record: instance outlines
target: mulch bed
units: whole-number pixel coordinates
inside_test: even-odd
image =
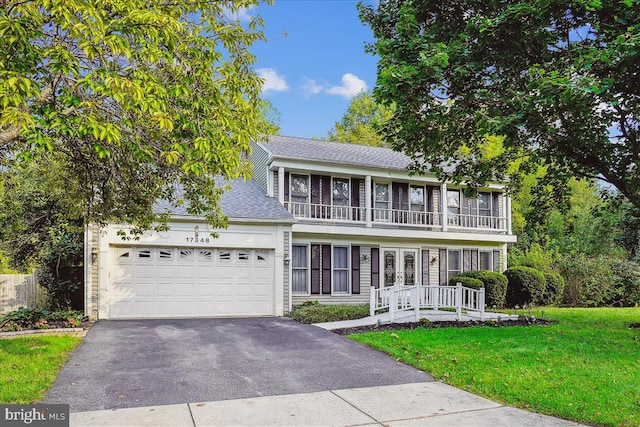
[[[640,328],[640,323],[632,323],[627,326],[630,328]]]
[[[500,327],[523,326],[544,326],[555,323],[555,321],[540,319],[534,319],[522,316],[516,320],[486,321],[444,321],[422,322],[392,323],[337,329],[331,331],[337,334],[346,335],[360,333],[393,330],[416,329],[455,328],[478,327]]]

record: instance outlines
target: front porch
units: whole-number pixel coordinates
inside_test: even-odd
[[[499,313],[490,313],[485,311],[485,288],[475,289],[464,287],[459,283],[455,286],[425,286],[418,284],[408,286],[399,284],[389,287],[371,288],[370,297],[370,315],[365,318],[344,321],[321,323],[315,325],[329,330],[389,323],[417,322],[424,318],[433,321],[464,321],[475,320],[484,321],[489,319],[498,320],[517,319],[519,316]],[[456,310],[451,311],[441,309]]]

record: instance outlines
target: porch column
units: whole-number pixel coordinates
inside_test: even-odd
[[[507,261],[507,252],[508,246],[506,243],[502,245],[501,250],[501,259],[499,272],[503,272],[508,268]]]
[[[506,221],[506,230],[508,235],[512,235],[512,222],[511,201],[511,197],[506,195],[502,196],[504,197],[504,205]]]
[[[371,204],[372,196],[372,180],[370,175],[365,176],[365,209],[366,223],[366,227],[372,227],[372,208]]]
[[[440,187],[440,191],[441,201],[440,205],[441,209],[442,227],[442,231],[445,232],[447,231],[448,222],[447,201],[447,186],[446,182],[443,182]]]
[[[285,176],[284,167],[279,167],[278,170],[278,199],[280,203],[284,206],[285,204],[284,195],[285,197]]]

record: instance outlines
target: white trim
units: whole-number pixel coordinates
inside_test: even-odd
[[[278,199],[280,203],[280,204],[284,206],[285,202],[285,171],[284,167],[279,167],[278,170]]]

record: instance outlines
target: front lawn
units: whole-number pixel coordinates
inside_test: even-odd
[[[38,336],[20,337],[0,339],[0,399],[0,403],[7,404],[20,404],[33,403],[41,399],[54,380],[71,353],[82,339],[76,336],[68,335],[42,335]]]
[[[627,327],[632,323],[640,322],[640,308],[559,309],[546,307],[544,317],[558,322],[547,326],[497,328],[475,327],[465,328],[400,330],[349,335],[355,340],[387,353],[433,375],[436,379],[505,404],[584,423],[615,426],[640,426],[640,329]],[[532,313],[540,317],[541,311],[537,310]]]

